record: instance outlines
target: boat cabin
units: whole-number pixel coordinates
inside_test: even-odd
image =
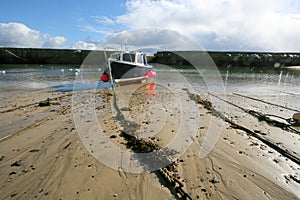
[[[144,53],[138,52],[123,52],[121,53],[115,53],[111,55],[111,57],[114,61],[118,61],[123,62],[132,63],[136,65],[142,65],[146,66],[147,64],[146,55]]]

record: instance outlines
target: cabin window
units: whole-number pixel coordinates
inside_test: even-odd
[[[112,58],[118,61],[120,60],[120,54],[114,54],[113,53]]]
[[[143,58],[144,65],[147,65],[146,53],[145,55],[144,53]]]
[[[135,54],[132,54],[127,53],[123,54],[123,61],[132,62],[136,61],[135,60]]]
[[[137,63],[143,64],[143,55],[142,54],[138,54],[137,57]]]

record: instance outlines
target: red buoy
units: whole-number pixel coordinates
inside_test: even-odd
[[[110,78],[109,79],[109,75],[105,72],[101,75],[101,80],[104,82],[108,82]]]
[[[152,78],[156,76],[156,72],[152,70],[147,72],[146,72],[145,76],[149,77],[147,78]]]

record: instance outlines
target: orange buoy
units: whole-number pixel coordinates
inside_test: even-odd
[[[154,82],[150,83],[150,85],[148,87],[148,96],[149,98],[153,96],[154,94],[155,96],[155,90],[156,82]]]

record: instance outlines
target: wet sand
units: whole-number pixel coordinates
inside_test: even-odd
[[[165,179],[155,172],[133,173],[122,170],[123,165],[117,170],[106,166],[95,158],[95,154],[91,150],[105,147],[109,141],[124,151],[133,151],[126,146],[126,141],[121,133],[135,130],[136,137],[144,138],[162,147],[168,145],[183,126],[185,135],[174,142],[175,146],[185,143],[189,144],[187,149],[175,161],[177,179],[181,181],[183,190],[193,199],[300,199],[300,166],[260,140],[248,133],[233,126],[200,104],[191,99],[186,90],[181,90],[175,95],[162,87],[156,86],[155,94],[149,90],[149,84],[142,87],[133,88],[122,86],[116,90],[118,107],[124,116],[135,124],[134,128],[125,125],[115,117],[117,112],[113,104],[113,94],[111,90],[100,90],[93,93],[81,94],[77,96],[71,93],[62,93],[45,90],[31,90],[11,89],[1,90],[0,163],[0,199],[7,199],[174,199],[179,198]],[[264,138],[272,142],[299,159],[300,136],[269,125],[252,117],[231,105],[226,104],[227,110],[221,111],[221,100],[214,100],[214,108],[234,120],[235,122],[261,134]],[[87,136],[93,126],[89,126],[88,114],[81,105],[88,106],[95,111],[99,124],[105,132],[107,140],[103,141],[93,141],[80,138],[78,124],[73,123],[77,112],[86,126]],[[262,112],[266,112],[265,105],[230,94],[226,99],[242,106],[253,106]],[[210,143],[204,142],[211,137],[207,135],[208,130],[221,130],[213,149],[209,153]],[[267,107],[267,110],[288,117],[292,112]],[[37,103],[48,98],[51,106],[39,107]],[[184,127],[192,119],[199,121],[190,127]],[[207,148],[207,154],[203,159],[201,152]],[[214,98],[206,94],[202,97]],[[189,130],[197,130],[194,135]]]

